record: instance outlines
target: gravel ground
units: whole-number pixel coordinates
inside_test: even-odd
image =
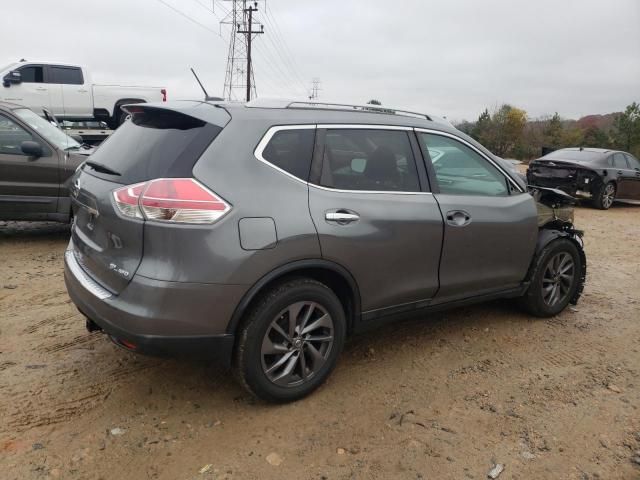
[[[135,356],[114,346],[102,334],[85,332],[83,318],[69,301],[63,282],[62,260],[69,229],[64,225],[0,222],[0,477],[4,479],[59,478],[68,479],[210,479],[214,478],[379,479],[485,479],[496,463],[505,466],[499,479],[640,479],[640,206],[617,205],[607,212],[580,207],[576,212],[577,227],[585,230],[589,273],[585,293],[579,305],[548,321],[528,317],[506,302],[495,302],[392,325],[351,339],[331,379],[313,395],[292,405],[266,405],[247,396],[223,369],[195,362]]]

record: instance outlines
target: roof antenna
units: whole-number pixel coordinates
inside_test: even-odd
[[[211,97],[207,92],[193,68],[190,68],[190,69],[199,85],[205,95],[205,101],[223,101],[224,99],[220,97]]]

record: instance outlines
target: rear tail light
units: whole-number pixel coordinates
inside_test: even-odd
[[[164,102],[168,101],[167,100],[167,90],[163,88],[162,90],[161,88],[162,100]]]
[[[208,224],[215,222],[231,209],[229,204],[195,180],[190,178],[176,178],[174,179],[159,179],[120,188],[114,191],[113,194],[117,208],[123,215],[135,218],[143,218],[151,220],[177,223]]]

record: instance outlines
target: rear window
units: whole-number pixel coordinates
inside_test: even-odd
[[[120,176],[104,174],[85,168],[89,173],[118,183],[131,184],[157,178],[191,177],[193,168],[198,159],[223,128],[174,111],[144,108],[133,114],[131,120],[124,123],[98,149],[91,157],[92,161],[102,164],[121,174]]]
[[[541,158],[547,160],[570,160],[586,162],[591,162],[599,159],[603,157],[603,153],[596,152],[573,150],[559,150],[548,154]]]
[[[83,79],[82,72],[80,68],[73,67],[51,66],[50,69],[50,76],[49,83],[58,84],[75,84],[79,85],[83,84]]]

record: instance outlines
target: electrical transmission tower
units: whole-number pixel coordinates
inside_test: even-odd
[[[318,98],[320,89],[320,83],[321,83],[319,78],[313,78],[312,81],[312,88],[309,97],[310,100],[314,100]]]
[[[232,8],[220,23],[231,25],[231,34],[223,95],[225,99],[232,101],[239,101],[243,99],[249,101],[257,96],[252,62],[252,42],[257,35],[264,33],[264,25],[255,23],[254,13],[258,11],[258,1],[250,2],[246,0],[226,0],[232,2]],[[259,24],[260,29],[256,29]]]

